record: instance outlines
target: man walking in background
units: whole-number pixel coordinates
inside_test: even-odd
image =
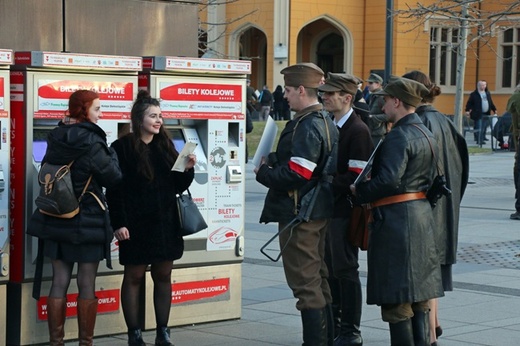
[[[477,88],[470,94],[465,109],[466,113],[474,122],[474,129],[479,129],[479,131],[475,133],[475,141],[480,145],[485,144],[484,140],[487,140],[485,134],[489,121],[488,117],[492,111],[497,114],[496,108],[492,100],[490,93],[487,88],[487,82],[481,79],[477,84]]]

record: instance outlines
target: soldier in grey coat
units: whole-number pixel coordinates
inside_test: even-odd
[[[393,127],[375,154],[370,180],[351,185],[351,189],[361,203],[370,203],[373,211],[373,222],[370,227],[368,258],[367,303],[381,305],[383,320],[390,324],[391,345],[429,345],[428,300],[445,295],[443,291],[439,258],[436,250],[433,229],[433,215],[430,203],[426,198],[426,192],[431,184],[435,173],[434,154],[438,157],[438,147],[435,139],[429,130],[425,127],[415,110],[428,91],[423,84],[404,78],[396,78],[387,85],[381,93],[384,97],[384,110],[393,124]]]

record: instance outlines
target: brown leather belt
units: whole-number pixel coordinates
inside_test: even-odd
[[[399,203],[414,200],[424,199],[427,197],[426,196],[425,192],[414,192],[412,193],[407,193],[386,197],[378,200],[372,203],[370,203],[370,208],[373,208],[391,204]]]

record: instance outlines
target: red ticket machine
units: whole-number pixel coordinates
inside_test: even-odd
[[[0,49],[0,150],[0,325],[6,326],[7,300],[7,285],[9,277],[9,256],[10,252],[9,231],[9,200],[8,196],[9,186],[9,170],[10,148],[10,98],[9,67],[13,61],[13,52],[10,50]],[[5,345],[6,335],[5,327],[0,330],[0,345]]]
[[[241,264],[244,258],[245,190],[245,150],[246,76],[251,70],[251,62],[245,61],[168,57],[162,56],[143,59],[144,68],[139,79],[139,88],[148,88],[153,96],[161,99],[161,110],[168,130],[178,151],[188,142],[197,143],[195,153],[197,157],[194,180],[189,190],[209,225],[206,230],[185,238],[185,251],[183,257],[174,263],[170,325],[180,325],[237,318],[241,317]],[[154,328],[152,280],[148,272],[146,279],[145,314],[143,318],[147,329]]]
[[[37,240],[25,234],[27,222],[34,209],[34,200],[39,190],[37,175],[46,147],[46,139],[48,134],[65,114],[70,94],[79,89],[89,89],[99,92],[103,117],[97,124],[106,131],[109,144],[129,130],[131,107],[138,89],[138,73],[142,68],[142,58],[81,54],[42,52],[15,52],[15,63],[11,68],[10,76],[11,94],[11,164],[10,229],[11,233],[10,278],[7,287],[7,341],[9,345],[27,345],[48,342],[46,299],[50,286],[51,268],[50,263],[44,262],[42,296],[38,302],[31,297],[37,250]],[[126,331],[120,303],[120,287],[122,279],[122,267],[118,265],[116,243],[112,242],[113,270],[109,270],[104,264],[100,263],[96,285],[96,295],[99,301],[95,335],[119,333]],[[65,331],[65,339],[77,339],[76,305],[77,287],[73,279],[67,298],[67,319]]]

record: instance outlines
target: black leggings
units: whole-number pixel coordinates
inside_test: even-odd
[[[121,296],[122,307],[125,320],[128,329],[135,329],[140,328],[139,322],[140,310],[139,298],[147,265],[125,265]],[[157,327],[167,327],[171,305],[171,274],[173,263],[170,261],[163,262],[151,264],[151,274],[154,284],[153,297],[156,323]]]
[[[70,284],[74,263],[75,262],[67,262],[57,259],[51,261],[52,263],[53,275],[51,288],[49,296],[55,298],[65,298]],[[84,299],[95,299],[95,283],[99,262],[91,262],[89,263],[78,263],[77,283],[79,294],[79,298]]]

